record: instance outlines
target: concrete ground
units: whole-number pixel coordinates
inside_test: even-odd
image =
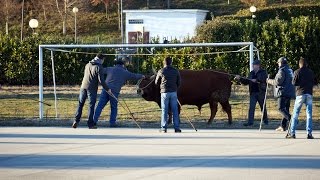
[[[271,130],[264,130],[260,132],[256,130],[200,130],[196,132],[190,129],[184,129],[182,134],[174,134],[171,128],[167,134],[160,134],[157,129],[145,129],[141,130],[132,128],[109,129],[105,128],[94,130],[83,128],[76,129],[56,127],[8,127],[0,129],[0,179],[91,179],[122,179],[126,180],[137,179],[172,179],[176,180],[201,179],[250,179],[254,180],[287,179],[293,180],[298,179],[320,179],[320,139],[307,140],[304,131],[299,131],[296,139],[284,139],[285,133],[278,133]],[[313,133],[316,138],[320,138],[320,130]]]

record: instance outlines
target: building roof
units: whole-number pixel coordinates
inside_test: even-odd
[[[143,10],[144,9],[140,10],[123,10],[124,13],[161,13],[168,12],[166,13],[179,12],[187,12],[185,13],[198,12],[206,13],[210,12],[208,10],[192,9],[147,9]]]

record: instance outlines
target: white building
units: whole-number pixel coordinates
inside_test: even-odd
[[[148,43],[153,38],[159,38],[159,42],[162,43],[166,40],[170,41],[176,39],[182,41],[187,38],[190,38],[196,35],[196,27],[204,22],[208,11],[204,10],[190,9],[168,9],[166,10],[125,10],[124,12],[126,16],[126,22],[125,31],[126,43],[135,43],[144,41],[144,43]]]

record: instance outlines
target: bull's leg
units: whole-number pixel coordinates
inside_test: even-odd
[[[224,111],[227,113],[228,117],[228,122],[231,126],[232,122],[232,117],[231,106],[229,102],[230,101],[225,101],[227,102],[220,102],[221,105]]]
[[[212,124],[214,118],[217,112],[218,108],[218,103],[214,101],[213,101],[209,102],[209,103],[211,111],[211,115],[209,119],[207,124]]]

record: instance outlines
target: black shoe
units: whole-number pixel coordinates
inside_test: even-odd
[[[296,138],[295,134],[291,135],[292,134],[287,134],[286,137],[286,139],[296,139]]]
[[[311,135],[313,134],[308,134],[307,139],[313,139],[315,138]]]
[[[74,121],[72,125],[72,128],[77,128],[79,123],[75,121]]]
[[[161,133],[167,133],[167,129],[164,129],[162,128],[158,131]]]
[[[253,123],[244,123],[243,126],[248,127],[249,126],[253,126]]]
[[[181,129],[175,129],[175,133],[181,133]]]
[[[94,126],[88,126],[89,129],[97,129],[97,126],[93,125]]]
[[[115,123],[111,124],[108,126],[111,128],[115,128],[119,127],[119,125]]]

